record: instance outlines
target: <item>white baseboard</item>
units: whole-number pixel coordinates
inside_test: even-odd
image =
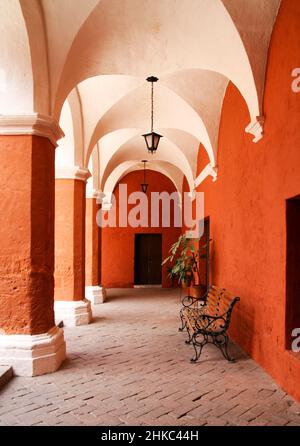
[[[14,374],[18,376],[35,376],[55,372],[64,360],[66,356],[66,348],[63,330],[55,326],[46,333],[37,335],[13,335],[0,334],[0,364],[12,366]]]
[[[104,287],[100,286],[86,286],[85,289],[85,296],[91,303],[93,305],[104,303],[106,298],[106,290]]]
[[[88,324],[92,321],[92,314],[91,305],[90,300],[84,299],[79,301],[55,301],[54,306],[55,313],[55,317],[56,321],[63,321],[63,325],[66,327],[70,327]]]

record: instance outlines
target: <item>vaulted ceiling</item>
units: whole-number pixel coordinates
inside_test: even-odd
[[[159,77],[159,81],[154,87],[154,125],[156,130],[164,135],[156,155],[150,157],[149,168],[160,171],[172,179],[175,186],[180,189],[184,175],[192,191],[197,175],[197,156],[200,142],[207,152],[208,166],[205,172],[215,177],[217,162],[218,134],[223,101],[227,86],[230,81],[238,88],[249,110],[249,124],[245,130],[253,134],[254,143],[263,136],[259,117],[263,115],[264,82],[269,43],[281,0],[135,0],[11,0],[0,2],[0,28],[3,44],[0,53],[0,114],[38,113],[51,116],[58,120],[65,136],[59,143],[56,155],[57,170],[69,166],[89,167],[93,174],[92,188],[109,191],[127,173],[142,166],[140,162],[147,154],[141,134],[149,130],[150,120],[150,86],[145,80],[150,74]]]

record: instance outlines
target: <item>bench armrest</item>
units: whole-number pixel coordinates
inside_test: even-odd
[[[206,295],[202,296],[201,298],[197,298],[192,296],[187,295],[183,297],[181,302],[184,308],[185,307],[190,307],[197,303],[199,304],[199,306],[203,307],[206,305],[205,302]]]
[[[211,328],[212,324],[214,324],[218,321],[220,325],[218,326],[222,329],[226,327],[226,322],[227,324],[226,317],[226,313],[224,314],[219,316],[215,316],[206,314],[202,314],[198,315],[195,319],[195,327],[199,330],[206,330]]]

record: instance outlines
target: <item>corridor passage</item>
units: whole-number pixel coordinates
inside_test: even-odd
[[[300,425],[300,406],[281,390],[265,372],[251,359],[232,344],[231,351],[237,358],[237,363],[229,364],[214,346],[207,346],[199,363],[193,364],[189,361],[193,353],[193,348],[184,344],[185,334],[178,332],[180,300],[179,290],[156,289],[128,289],[124,290],[108,290],[108,302],[94,307],[94,319],[93,324],[64,329],[69,357],[57,373],[33,378],[16,377],[0,392],[0,425],[7,425],[227,425]]]

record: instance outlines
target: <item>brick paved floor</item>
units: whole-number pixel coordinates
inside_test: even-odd
[[[0,425],[227,425],[300,425],[300,406],[284,393],[259,366],[236,347],[232,345],[231,350],[239,360],[233,365],[224,360],[219,351],[212,346],[205,347],[200,364],[192,364],[189,360],[193,354],[193,348],[184,344],[185,334],[178,332],[179,291],[175,290],[160,290],[139,289],[135,290],[110,290],[108,302],[94,309],[94,321],[92,325],[65,329],[65,335],[67,342],[68,358],[60,370],[54,374],[32,378],[16,377],[0,392]]]

